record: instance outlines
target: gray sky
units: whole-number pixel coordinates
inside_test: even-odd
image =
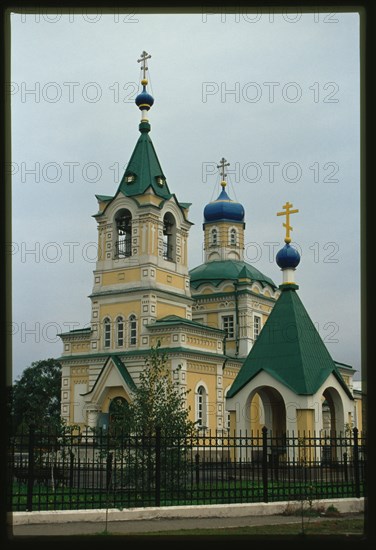
[[[151,136],[170,188],[181,202],[192,202],[189,253],[190,269],[203,262],[203,207],[219,193],[219,176],[214,167],[223,155],[229,162],[229,195],[243,204],[246,212],[246,260],[280,284],[283,278],[274,258],[284,239],[283,220],[275,215],[287,200],[301,211],[292,218],[293,236],[303,256],[295,274],[300,296],[333,358],[360,370],[360,198],[359,19],[357,14],[271,14],[121,15],[89,15],[12,15],[12,105],[13,189],[12,193],[13,245],[13,380],[33,361],[62,355],[62,344],[56,333],[89,324],[97,232],[95,220],[91,216],[97,212],[96,194],[114,194],[138,138],[139,111],[133,102],[141,75],[137,60],[144,49],[151,54],[149,77],[155,103],[150,112]]]

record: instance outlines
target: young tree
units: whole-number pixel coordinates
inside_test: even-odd
[[[118,406],[114,405],[112,426],[116,430],[121,429],[128,433],[144,433],[155,435],[158,426],[165,435],[179,434],[183,436],[193,433],[195,423],[189,419],[189,408],[185,406],[185,399],[188,392],[181,390],[178,383],[174,382],[171,371],[167,366],[167,355],[160,352],[160,342],[156,346],[151,348],[150,355],[145,362],[145,368],[140,374],[139,383],[132,396],[132,400],[129,404],[119,400]]]
[[[156,347],[151,349],[150,357],[146,361],[146,367],[140,374],[139,385],[135,393],[133,401],[130,407],[132,426],[134,430],[140,432],[155,433],[157,427],[161,428],[162,433],[166,435],[180,434],[181,436],[191,434],[194,424],[189,418],[189,409],[185,405],[186,391],[182,391],[178,383],[174,382],[171,370],[166,367],[167,359],[166,354],[159,351],[160,343]]]
[[[126,404],[119,400],[118,407],[114,414],[110,432],[111,446],[119,458],[127,465],[122,475],[125,475],[124,483],[133,487],[136,492],[147,486],[151,491],[156,484],[157,463],[159,459],[161,486],[164,491],[183,490],[191,465],[189,451],[191,444],[190,436],[194,433],[195,423],[189,419],[189,408],[184,405],[187,392],[182,390],[174,380],[170,369],[168,368],[166,354],[160,352],[160,343],[156,347],[152,347],[150,355],[145,362],[145,368],[140,374],[139,383],[132,396],[132,401]],[[158,440],[160,446],[157,452]]]
[[[48,429],[48,427],[54,428],[60,425],[61,364],[53,358],[34,362],[24,370],[21,376],[15,381],[11,391],[11,401],[10,408],[13,421],[13,428],[17,430],[21,426],[29,427],[32,423],[38,428]]]

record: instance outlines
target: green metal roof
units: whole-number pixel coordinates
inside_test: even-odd
[[[113,197],[105,195],[96,195],[97,199],[107,203],[103,211],[97,213],[92,216],[96,218],[102,216],[109,205],[120,192],[127,197],[131,197],[142,207],[148,205],[140,205],[137,201],[137,196],[143,195],[150,187],[155,194],[163,200],[157,208],[162,208],[165,201],[173,197],[186,219],[186,213],[183,211],[189,207],[192,203],[180,203],[175,194],[170,193],[167,182],[159,161],[152,141],[148,134],[150,130],[150,124],[144,121],[140,123],[139,128],[141,134],[137,142],[116,193]],[[133,181],[127,181],[129,176],[133,177]],[[161,178],[162,184],[159,183]],[[187,220],[188,223],[193,224]]]
[[[264,287],[265,283],[269,285],[274,289],[278,288],[273,281],[254,267],[246,262],[233,260],[225,260],[223,261],[212,261],[201,265],[193,269],[189,272],[190,276],[190,286],[196,289],[201,285],[209,282],[215,286],[217,286],[225,280],[236,280],[239,278],[248,278],[254,281],[260,282]]]
[[[208,330],[215,331],[224,335],[226,331],[200,323],[178,316],[174,315],[169,315],[157,320],[153,323],[147,325],[147,328],[151,329],[156,327],[157,328],[178,325],[182,324],[197,328]]]
[[[113,196],[103,195],[97,194],[95,195],[98,200],[103,202],[107,202],[113,199]]]
[[[90,327],[84,327],[86,328],[73,329],[67,332],[57,334],[58,336],[62,336],[80,334],[89,334],[92,330],[92,328]]]
[[[297,285],[281,285],[282,292],[250,352],[231,387],[227,395],[232,397],[257,375],[260,371],[264,371],[299,395],[313,395],[321,386],[332,372],[351,399],[351,393],[341,376],[336,366],[320,336],[295,290]]]
[[[148,134],[150,127],[147,123],[140,123],[140,129],[141,133],[126,169],[118,189],[127,197],[144,194],[149,187],[152,187],[156,195],[164,199],[169,199],[172,195],[170,192],[162,169],[152,142]],[[126,178],[131,175],[135,176],[135,180],[131,183],[127,183]],[[157,182],[157,178],[162,178],[164,182],[161,187]]]
[[[93,392],[96,386],[102,375],[102,374],[110,359],[112,359],[118,370],[123,379],[126,383],[130,389],[136,389],[136,386],[133,380],[126,367],[118,356],[114,354],[110,354],[104,364],[91,390],[81,395],[87,395]]]

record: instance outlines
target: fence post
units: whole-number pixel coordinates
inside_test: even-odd
[[[70,460],[69,473],[69,487],[73,488],[74,472],[74,454],[72,450],[73,449],[69,449]]]
[[[343,453],[344,469],[344,476],[345,482],[348,482],[348,457],[347,452],[345,452]]]
[[[196,483],[198,486],[199,482],[200,462],[200,458],[199,453],[196,453],[195,458],[195,475]]]
[[[262,429],[263,450],[262,459],[262,471],[263,493],[263,502],[267,503],[268,501],[268,482],[267,459],[267,431],[268,431],[266,426],[265,425]]]
[[[155,451],[156,455],[155,472],[155,504],[158,508],[160,505],[160,499],[161,477],[161,427],[157,425],[156,430]]]
[[[28,454],[28,472],[27,495],[27,506],[26,504],[27,511],[32,511],[33,505],[33,497],[34,475],[34,457],[35,435],[35,426],[30,424],[29,429]]]
[[[356,498],[360,498],[360,487],[359,464],[359,457],[358,434],[358,430],[355,426],[353,429],[354,440],[353,457],[354,472],[355,488],[355,494]]]
[[[107,456],[106,465],[106,490],[108,491],[110,487],[111,483],[112,475],[112,471],[113,453],[111,452],[109,452]]]

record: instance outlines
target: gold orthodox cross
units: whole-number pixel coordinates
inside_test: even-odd
[[[292,210],[290,209],[294,206],[290,203],[288,202],[286,202],[286,204],[282,206],[285,211],[279,212],[278,211],[277,216],[286,216],[286,222],[282,224],[286,229],[286,235],[285,239],[284,239],[286,243],[290,243],[291,241],[290,233],[293,229],[293,228],[290,224],[290,215],[293,214],[297,213],[300,211],[298,209]]]
[[[136,61],[142,63],[141,67],[143,72],[143,80],[147,79],[146,78],[146,71],[148,70],[147,63],[147,59],[150,59],[151,57],[152,56],[145,51],[143,51],[140,58]]]
[[[222,183],[226,182],[225,181],[225,177],[228,175],[225,172],[225,168],[226,166],[230,166],[230,164],[223,156],[220,162],[218,166],[216,167],[220,169],[221,179],[222,177]]]

